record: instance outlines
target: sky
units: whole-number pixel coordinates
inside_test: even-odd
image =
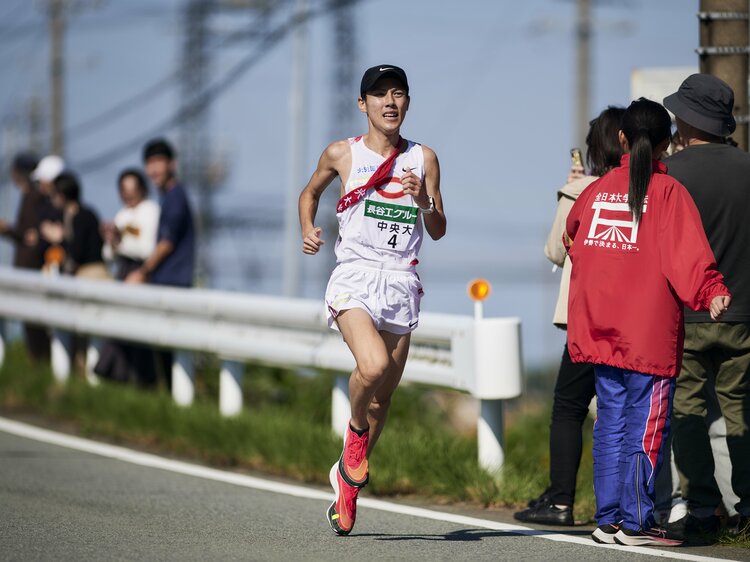
[[[484,309],[485,316],[522,318],[524,361],[529,368],[556,363],[561,353],[565,335],[550,325],[560,277],[543,255],[543,245],[555,211],[556,193],[567,175],[574,132],[576,72],[574,42],[575,3],[570,0],[467,0],[453,3],[428,0],[361,0],[356,9],[357,84],[364,68],[381,63],[401,65],[409,76],[411,105],[401,134],[435,149],[441,164],[441,187],[449,226],[445,239],[423,243],[419,268],[425,287],[422,311],[472,315],[465,285],[474,277],[486,277],[494,287]],[[289,138],[304,130],[306,174],[313,173],[318,157],[340,129],[333,116],[335,53],[330,18],[321,17],[310,23],[308,42],[307,128],[294,127],[290,120],[292,41],[288,36],[272,48],[210,107],[208,132],[213,152],[227,165],[227,178],[214,199],[220,215],[245,216],[248,224],[262,216],[281,221],[285,191],[290,183]],[[82,0],[70,18],[66,39],[66,123],[68,131],[169,76],[179,62],[182,37],[179,14],[184,2],[176,0]],[[659,67],[697,67],[698,0],[593,0],[591,118],[608,105],[629,104],[631,74],[635,69]],[[0,154],[5,157],[29,144],[24,132],[29,98],[36,95],[47,107],[49,39],[40,1],[4,0],[0,6],[0,115],[3,130]],[[266,224],[247,229],[227,224],[211,241],[212,287],[268,294],[282,293],[283,232]],[[114,146],[142,135],[175,111],[179,102],[179,85],[168,81],[155,95],[88,132],[68,135],[66,157],[71,169]],[[134,148],[102,168],[81,174],[85,199],[105,220],[119,208],[115,182],[119,170],[140,163],[140,149]],[[327,256],[300,256],[303,271],[301,297],[322,299],[335,233],[327,232]],[[257,45],[249,40],[215,50],[209,82],[219,80]],[[248,15],[226,13],[211,19],[216,35],[251,21]],[[0,194],[0,217],[13,216],[16,199],[4,176]],[[355,113],[349,136],[366,132],[366,119]],[[287,3],[271,22],[277,25],[291,17],[293,3]],[[321,223],[334,217],[332,206],[319,211]],[[352,111],[356,111],[357,86],[351,92]],[[8,247],[3,243],[0,255],[8,263]],[[176,130],[162,131],[176,142]],[[320,6],[320,0],[308,0],[309,6]]]

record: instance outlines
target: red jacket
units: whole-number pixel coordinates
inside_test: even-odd
[[[629,175],[629,155],[623,155],[620,166],[590,185],[580,196],[567,217],[567,233],[573,243],[569,245],[572,272],[568,310],[568,348],[573,361],[600,364],[661,376],[677,376],[681,366],[684,336],[682,303],[696,310],[708,308],[712,299],[720,295],[729,295],[704,232],[698,210],[684,186],[666,174],[666,166],[654,161],[654,173],[649,185],[640,223],[635,226],[627,202]]]

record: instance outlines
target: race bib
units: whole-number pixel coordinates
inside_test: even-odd
[[[362,231],[363,242],[373,247],[401,251],[405,251],[408,247],[411,239],[415,232],[418,215],[418,209],[414,206],[406,206],[366,199],[364,207],[364,217]]]

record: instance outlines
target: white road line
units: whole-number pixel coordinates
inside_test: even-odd
[[[245,487],[297,497],[331,502],[333,495],[301,486],[281,483],[164,458],[151,454],[55,432],[12,420],[0,417],[0,431],[38,441],[81,451],[134,464]],[[411,516],[457,524],[463,526],[509,532],[516,534],[556,541],[572,543],[594,548],[616,549],[622,552],[631,552],[651,556],[701,562],[720,561],[725,562],[730,559],[689,554],[682,548],[668,551],[642,547],[627,547],[598,544],[587,538],[537,530],[522,526],[408,506],[369,498],[363,498],[358,501],[358,506]]]

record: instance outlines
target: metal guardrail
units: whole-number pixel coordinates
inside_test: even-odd
[[[242,409],[242,361],[291,367],[302,366],[350,372],[356,364],[339,334],[328,329],[323,301],[262,296],[202,289],[185,289],[47,276],[37,273],[0,266],[0,317],[41,324],[53,328],[52,366],[56,379],[66,381],[70,371],[70,354],[64,331],[104,338],[113,338],[177,350],[172,375],[172,393],[178,405],[191,405],[194,394],[193,374],[189,352],[194,351],[213,353],[223,360],[220,376],[220,409],[224,415],[234,415]],[[516,318],[475,319],[469,316],[421,313],[419,327],[414,333],[403,379],[465,391],[481,401],[478,429],[480,464],[491,471],[501,468],[503,460],[502,400],[521,394],[520,321]],[[342,434],[350,416],[346,379],[340,376],[332,393],[333,429]],[[88,353],[87,368],[90,380],[98,354],[95,346]]]

